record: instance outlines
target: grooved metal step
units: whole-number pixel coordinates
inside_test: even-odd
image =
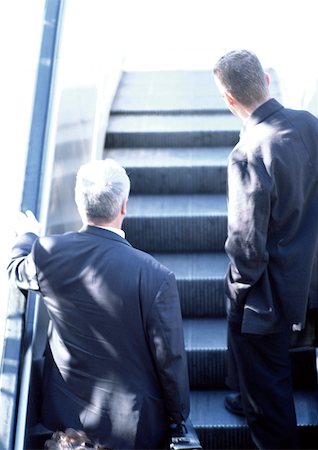
[[[175,273],[179,292],[182,312],[184,318],[191,317],[225,317],[224,288],[224,279],[228,264],[228,259],[224,251],[217,253],[157,253],[153,255],[156,259]]]
[[[209,319],[184,319],[184,328],[185,344],[188,361],[190,383],[192,388],[199,387],[212,387],[216,388],[225,387],[226,367],[227,343],[227,329],[225,319],[220,319],[213,318]]]
[[[197,114],[191,116],[185,115],[161,114],[155,115],[147,114],[133,115],[125,114],[111,115],[106,136],[105,147],[109,148],[146,147],[190,147],[233,146],[239,141],[239,132],[240,126],[237,118],[229,114],[214,115],[214,114]]]
[[[131,182],[131,193],[134,194],[146,193],[150,194],[223,193],[226,191],[226,173],[227,161],[231,148],[229,147],[218,147],[216,148],[170,148],[154,149],[150,148],[136,149],[132,148],[128,149],[110,149],[105,152],[105,157],[111,158],[115,160],[125,167],[130,178]]]
[[[208,449],[251,449],[255,448],[252,442],[248,428],[244,417],[232,414],[225,409],[224,404],[224,398],[231,391],[225,390],[195,390],[191,389],[191,419],[194,426],[198,433],[203,448]]]
[[[215,85],[212,72],[210,71],[174,71],[164,72],[148,71],[146,72],[125,72],[121,80],[118,92],[112,106],[112,113],[125,112],[131,112],[135,113],[142,112],[183,112],[187,111],[192,112],[197,110],[204,111],[224,111],[228,112],[227,108]]]
[[[131,196],[127,208],[127,216],[124,221],[123,226],[129,241],[135,246],[149,252],[176,252],[217,251],[223,250],[227,229],[227,209],[224,195],[214,195],[202,194],[200,195],[143,195]]]
[[[197,388],[207,387],[224,388],[225,386],[227,350],[227,322],[225,318],[198,318],[190,319],[186,318],[183,320],[184,326],[185,345],[187,353],[190,382],[192,387]],[[294,389],[317,389],[317,377],[315,372],[316,360],[316,356],[314,348],[300,352],[290,351]],[[307,369],[305,374],[303,367]]]
[[[203,448],[210,449],[251,449],[255,448],[251,440],[249,431],[244,417],[238,416],[230,413],[224,407],[224,397],[230,392],[226,390],[191,390],[191,420],[198,433]],[[301,448],[308,449],[316,448],[314,443],[318,442],[318,394],[317,390],[306,390],[302,391],[296,391],[294,395],[297,419],[300,438]]]
[[[155,133],[178,132],[209,131],[234,132],[238,133],[241,127],[241,124],[238,118],[231,114],[203,114],[199,113],[189,115],[158,114],[154,115],[147,114],[135,115],[124,114],[111,115],[108,127],[108,133],[123,133],[127,132],[140,133],[157,132]]]

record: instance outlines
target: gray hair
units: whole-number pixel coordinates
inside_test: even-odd
[[[81,166],[77,173],[75,189],[75,198],[77,206],[81,214],[85,214],[87,218],[101,220],[105,222],[111,222],[117,216],[120,211],[123,201],[128,199],[130,188],[130,181],[125,169],[112,159],[106,159],[102,160],[97,160],[89,162]]]
[[[265,73],[259,60],[253,52],[246,50],[234,50],[224,55],[218,60],[213,69],[213,73],[218,79],[226,90],[238,101],[243,105],[249,107],[265,99],[268,95],[268,90],[265,77]]]

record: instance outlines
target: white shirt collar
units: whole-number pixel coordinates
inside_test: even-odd
[[[125,232],[121,229],[113,227],[106,227],[90,224],[86,224],[86,225],[95,227],[107,230],[113,232],[117,234],[123,238],[125,239]]]
[[[112,227],[102,227],[105,229],[109,231],[113,232],[117,234],[123,238],[125,239],[125,232],[121,229],[116,228]]]

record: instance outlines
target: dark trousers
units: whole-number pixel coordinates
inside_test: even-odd
[[[266,335],[260,335],[241,333],[241,323],[228,321],[228,342],[230,361],[230,371],[228,379],[233,389],[237,388],[233,384],[237,378],[247,422],[254,442],[259,449],[294,449],[299,448],[298,444],[297,425],[293,396],[290,361],[288,348],[290,336],[287,330],[282,332]]]

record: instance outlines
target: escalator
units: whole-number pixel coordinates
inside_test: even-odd
[[[81,223],[72,198],[76,170],[87,158],[112,157],[126,168],[131,180],[131,194],[128,204],[128,214],[124,222],[124,229],[131,244],[152,254],[176,274],[181,301],[191,389],[191,417],[204,449],[241,449],[254,448],[244,418],[232,415],[224,409],[226,358],[226,325],[223,283],[227,262],[224,247],[227,221],[226,198],[226,166],[228,154],[238,140],[240,123],[226,108],[214,85],[211,73],[206,71],[123,72],[112,106],[103,104],[107,118],[102,125],[91,122],[87,110],[95,111],[97,90],[90,86],[83,89],[73,86],[60,92],[55,110],[50,103],[53,90],[52,81],[56,60],[56,37],[59,27],[60,1],[51,1],[47,13],[47,39],[43,45],[43,61],[52,61],[40,67],[38,92],[43,94],[36,99],[31,146],[34,151],[27,165],[23,205],[43,214],[48,232],[62,232],[78,228]],[[49,323],[45,309],[37,297],[29,295],[27,305],[23,295],[12,287],[10,295],[2,373],[6,383],[1,385],[1,405],[0,450],[16,450],[41,448],[49,433],[39,422],[41,372]],[[316,448],[318,440],[318,401],[316,351],[313,347],[291,353],[297,417],[303,449]],[[69,121],[70,105],[86,113],[74,124]],[[99,151],[91,151],[98,140],[95,135],[96,128],[105,136],[105,145]],[[48,129],[54,123],[54,138],[51,142]]]

